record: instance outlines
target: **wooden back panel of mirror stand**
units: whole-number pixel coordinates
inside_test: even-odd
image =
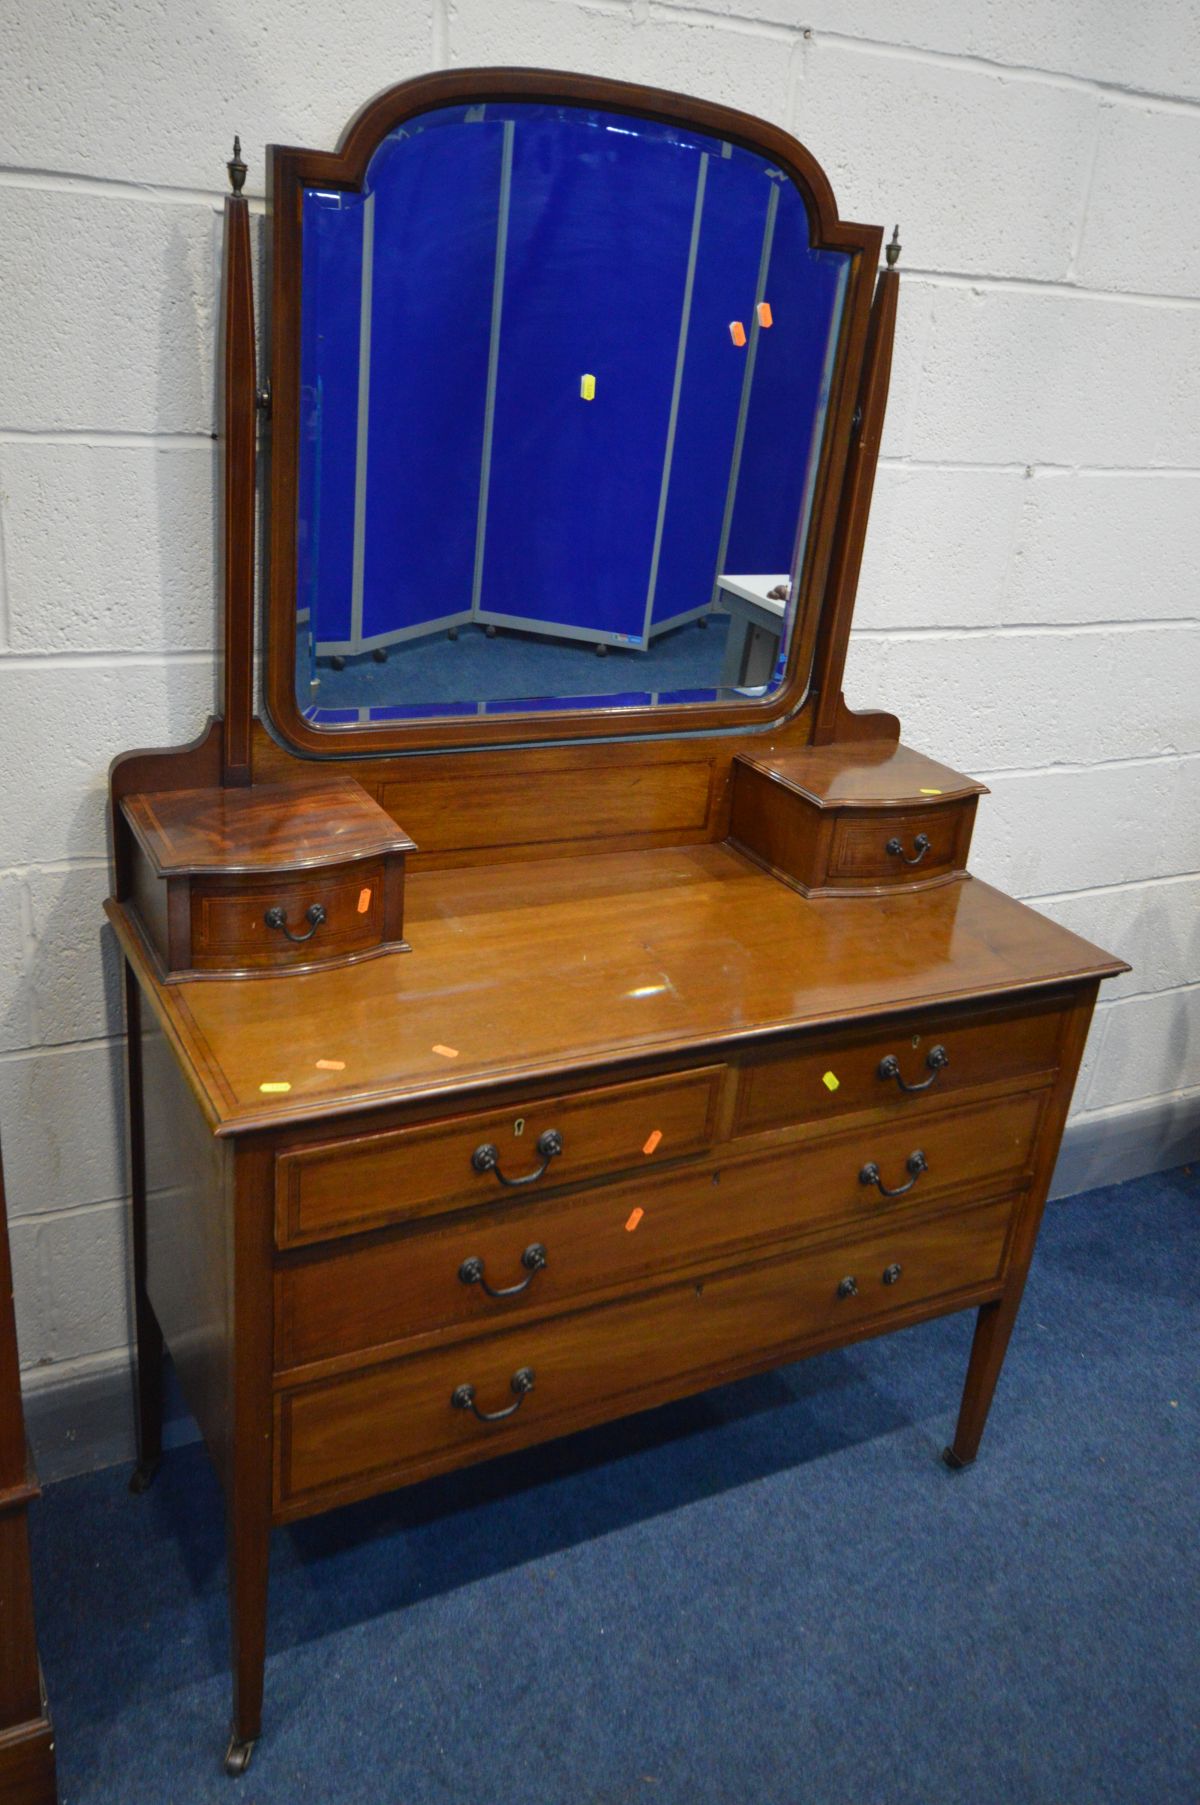
[[[337,761],[329,773],[358,780],[417,844],[409,869],[515,861],[721,841],[727,836],[732,759],[737,752],[765,752],[812,742],[812,705],[770,733],[726,734],[400,755]],[[110,773],[117,896],[129,895],[129,831],[118,805],[131,793],[217,786],[221,778],[223,723],[214,719],[197,740],[185,748],[130,752],[115,760]],[[253,767],[257,784],[310,784],[322,767],[282,746],[257,720],[253,729]],[[885,712],[854,713],[840,704],[837,738],[842,742],[897,740],[900,723]]]
[[[272,220],[272,290],[270,303],[272,418],[269,466],[266,697],[271,718],[288,744],[311,755],[343,759],[358,754],[452,745],[508,745],[559,738],[569,741],[623,734],[760,726],[792,715],[808,687],[859,387],[882,229],[839,220],[830,182],[811,153],[788,133],[745,113],[663,90],[568,73],[520,68],[443,71],[390,88],[368,104],[347,129],[337,153],[272,147],[268,169]],[[541,101],[632,113],[724,137],[774,162],[788,174],[805,200],[813,245],[852,254],[826,423],[825,438],[797,599],[799,626],[793,633],[785,682],[775,695],[757,702],[540,714],[530,721],[516,716],[321,730],[302,719],[295,693],[295,658],[302,191],[307,185],[361,189],[371,155],[386,135],[407,118],[442,106],[483,101]]]

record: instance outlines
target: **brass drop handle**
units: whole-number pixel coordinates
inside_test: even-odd
[[[299,944],[308,941],[327,918],[326,909],[319,903],[314,903],[307,909],[305,918],[310,925],[306,933],[293,933],[287,926],[285,909],[279,905],[274,905],[266,911],[263,919],[266,926],[271,929],[281,931],[289,941]]]
[[[508,1287],[494,1288],[488,1284],[484,1276],[484,1260],[478,1256],[470,1256],[461,1263],[458,1273],[459,1280],[466,1286],[478,1284],[490,1298],[504,1298],[520,1295],[529,1287],[537,1273],[544,1269],[547,1263],[546,1247],[539,1243],[532,1243],[523,1251],[520,1264],[526,1269],[527,1276],[521,1281]]]
[[[520,1407],[525,1397],[534,1387],[535,1377],[532,1369],[524,1367],[514,1372],[510,1381],[510,1388],[515,1395],[515,1400],[511,1405],[493,1412],[480,1411],[475,1401],[475,1387],[469,1383],[460,1384],[452,1393],[451,1404],[454,1409],[463,1411],[470,1410],[480,1422],[494,1423],[511,1417]]]
[[[859,1181],[864,1186],[874,1185],[883,1197],[895,1197],[903,1195],[911,1190],[923,1172],[928,1169],[926,1157],[922,1151],[916,1149],[906,1160],[906,1169],[910,1175],[909,1180],[906,1184],[893,1188],[888,1188],[883,1184],[879,1166],[874,1162],[869,1162],[860,1170]]]
[[[939,1044],[932,1048],[925,1061],[931,1076],[919,1083],[907,1083],[902,1076],[898,1058],[891,1054],[885,1056],[878,1068],[878,1077],[883,1080],[895,1079],[901,1092],[912,1094],[924,1091],[934,1084],[940,1071],[948,1065],[949,1057],[945,1047]]]
[[[896,1284],[902,1275],[902,1266],[898,1263],[893,1263],[884,1269],[882,1276],[882,1281],[885,1286],[891,1286]]]
[[[839,1283],[837,1289],[837,1298],[842,1299],[857,1296],[858,1288],[856,1278],[852,1276],[846,1276]]]
[[[914,856],[910,858],[904,854],[901,840],[897,837],[891,838],[886,844],[885,850],[888,855],[900,857],[905,864],[918,865],[929,850],[931,842],[928,835],[922,832],[917,834],[914,840]]]
[[[476,1148],[471,1157],[471,1165],[476,1172],[482,1174],[492,1171],[502,1185],[514,1187],[533,1183],[543,1176],[553,1158],[561,1154],[563,1147],[562,1134],[554,1129],[548,1129],[540,1135],[536,1144],[536,1150],[543,1162],[535,1171],[515,1178],[504,1175],[499,1166],[499,1152],[495,1144],[485,1143]]]

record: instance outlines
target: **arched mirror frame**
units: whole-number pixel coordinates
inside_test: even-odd
[[[856,404],[882,236],[881,228],[839,220],[831,185],[814,157],[791,135],[748,114],[666,91],[594,77],[540,70],[484,68],[440,72],[391,87],[372,100],[349,125],[336,152],[270,146],[271,280],[270,332],[271,422],[268,484],[265,695],[270,718],[285,741],[304,754],[332,758],[485,745],[513,745],[773,726],[809,703],[811,679]],[[418,114],[453,105],[516,101],[597,108],[680,124],[731,141],[774,162],[792,181],[805,203],[813,246],[851,254],[809,530],[796,596],[796,616],[783,683],[765,698],[648,708],[620,707],[434,721],[317,728],[301,714],[295,692],[302,225],[302,191],[312,185],[361,191],[372,155],[389,133]]]

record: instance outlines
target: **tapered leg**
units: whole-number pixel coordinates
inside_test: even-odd
[[[942,1454],[946,1465],[956,1470],[971,1464],[976,1456],[1019,1306],[1019,1289],[1016,1294],[982,1306],[979,1310],[965,1384],[953,1442]]]
[[[161,1461],[163,1406],[163,1337],[147,1293],[147,1263],[146,1180],[140,1018],[141,1002],[139,986],[128,964],[125,968],[127,1042],[128,1130],[132,1204],[133,1278],[136,1346],[136,1408],[137,1464],[129,1486],[134,1493],[142,1493],[151,1483]]]
[[[235,1778],[246,1771],[255,1743],[261,1733],[268,1592],[270,1516],[230,1509],[228,1527],[229,1594],[233,1707],[231,1734],[225,1758],[225,1771]]]
[[[970,1465],[976,1457],[1013,1328],[1017,1318],[1072,1093],[1092,1015],[1098,984],[1097,980],[1078,986],[1064,1020],[1060,1043],[1058,1075],[1044,1107],[1028,1191],[1017,1207],[1008,1251],[1006,1287],[1001,1298],[980,1308],[953,1442],[943,1453],[944,1462],[954,1470]]]
[[[163,1337],[148,1299],[135,1293],[136,1335],[136,1407],[137,1463],[130,1481],[130,1490],[136,1494],[144,1492],[152,1482],[162,1459],[163,1388]]]
[[[274,1176],[273,1152],[267,1147],[238,1148],[234,1183],[231,1191],[235,1346],[232,1395],[234,1430],[227,1487],[227,1520],[233,1698],[232,1734],[225,1759],[226,1772],[235,1776],[244,1772],[261,1729],[268,1592],[269,1549],[272,1517],[272,1368],[273,1364],[272,1271]]]

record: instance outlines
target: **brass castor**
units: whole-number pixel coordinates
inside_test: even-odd
[[[232,1735],[224,1759],[224,1771],[231,1777],[239,1777],[245,1773],[249,1765],[255,1744],[254,1739],[246,1740],[239,1740],[236,1735]]]
[[[137,1496],[144,1493],[152,1484],[161,1463],[161,1455],[157,1455],[146,1461],[137,1464],[129,1482],[129,1491]]]

